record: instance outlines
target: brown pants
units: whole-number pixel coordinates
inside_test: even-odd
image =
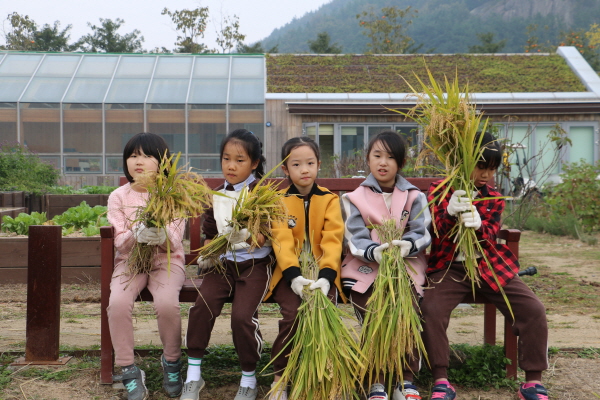
[[[190,310],[186,342],[188,349],[188,356],[196,358],[202,358],[208,345],[216,318],[220,315],[223,305],[228,302],[232,302],[231,319],[231,326],[234,345],[243,371],[254,371],[262,351],[263,342],[258,319],[258,309],[267,291],[271,275],[271,264],[273,260],[270,256],[260,259],[250,260],[238,263],[226,260],[226,273],[211,272],[204,276],[195,305]]]
[[[356,292],[351,290],[349,298],[354,308],[357,318],[362,326],[364,319],[366,312],[367,302],[371,296],[373,291],[373,285],[363,293]],[[416,357],[412,356],[419,354],[414,348],[412,354],[408,356],[408,366],[403,371],[403,380],[414,381],[414,374],[420,370],[420,357]],[[418,298],[420,297],[417,292],[413,289],[414,298]],[[414,307],[418,307],[415,303]]]
[[[288,363],[288,357],[293,347],[287,344],[293,339],[297,329],[296,317],[302,301],[300,297],[293,292],[289,283],[283,279],[277,285],[273,291],[272,299],[279,304],[282,318],[279,322],[279,332],[272,346],[271,357],[273,361],[274,370],[276,375],[281,375]],[[337,288],[332,284],[328,296],[337,305]]]
[[[434,379],[447,378],[447,370],[449,363],[449,343],[446,331],[448,326],[452,310],[472,291],[472,283],[465,278],[465,271],[462,263],[452,263],[449,269],[433,273],[429,276],[430,286],[425,292],[424,300],[420,306],[425,320],[423,338],[426,348]],[[548,367],[547,355],[548,331],[545,309],[542,303],[526,284],[517,276],[508,283],[503,289],[510,303],[515,319],[512,325],[512,332],[519,337],[518,345],[519,349],[519,365],[527,374],[527,380],[541,380],[541,372]],[[484,296],[494,304],[506,318],[510,318],[510,313],[501,293],[496,292],[483,280],[480,287],[476,288],[476,292]]]

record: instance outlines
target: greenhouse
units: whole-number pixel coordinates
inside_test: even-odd
[[[122,174],[122,150],[129,138],[139,132],[148,131],[160,134],[167,142],[172,151],[184,153],[189,165],[205,173],[220,172],[219,145],[222,137],[231,129],[244,128],[251,130],[264,139],[265,61],[263,56],[109,54],[0,52],[0,142],[20,142],[67,174]]]

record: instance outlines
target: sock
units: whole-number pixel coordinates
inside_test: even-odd
[[[444,380],[446,381],[441,381],[435,382],[434,386],[439,384],[443,384],[447,386],[448,387],[450,387],[451,386],[449,382],[450,381]]]
[[[534,386],[538,383],[524,383],[522,386],[523,389],[526,389],[530,387],[536,387]]]
[[[404,380],[403,383],[403,385],[413,385],[413,382],[408,380]]]
[[[188,362],[187,377],[185,383],[188,383],[192,381],[199,381],[201,376],[201,363],[202,359],[196,358],[188,357]]]
[[[257,380],[255,374],[255,370],[253,371],[242,371],[242,377],[240,382],[240,386],[243,387],[250,387],[251,389],[255,389],[257,384]]]

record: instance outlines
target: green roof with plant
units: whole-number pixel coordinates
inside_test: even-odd
[[[422,78],[426,77],[426,67],[431,70],[436,80],[442,80],[445,74],[452,80],[457,72],[460,84],[468,83],[470,93],[517,92],[583,92],[587,90],[562,57],[556,54],[513,54],[479,55],[470,54],[436,55],[411,54],[407,55],[306,55],[283,54],[279,55],[267,55],[267,93],[408,93],[412,92],[408,85],[419,86],[414,74]]]

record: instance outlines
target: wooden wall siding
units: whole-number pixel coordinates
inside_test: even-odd
[[[265,156],[267,160],[267,166],[269,170],[280,162],[281,149],[284,143],[290,138],[302,135],[302,120],[300,116],[287,113],[285,101],[279,100],[267,100],[265,105],[266,109],[266,122],[271,122],[271,127],[265,127],[266,149]]]
[[[17,110],[16,108],[14,109],[0,109],[0,122],[16,122],[17,120]]]
[[[230,124],[237,123],[263,123],[263,118],[264,112],[262,109],[258,110],[252,110],[234,109],[229,111]]]
[[[144,114],[143,110],[106,110],[105,117],[107,123],[144,123]]]
[[[65,109],[63,116],[63,121],[66,123],[76,123],[85,122],[102,123],[102,110],[69,110]]]
[[[193,110],[195,109],[189,111],[188,120],[189,124],[196,123],[200,124],[209,123],[219,123],[226,124],[226,110],[222,109],[222,110],[217,109],[213,110]]]

